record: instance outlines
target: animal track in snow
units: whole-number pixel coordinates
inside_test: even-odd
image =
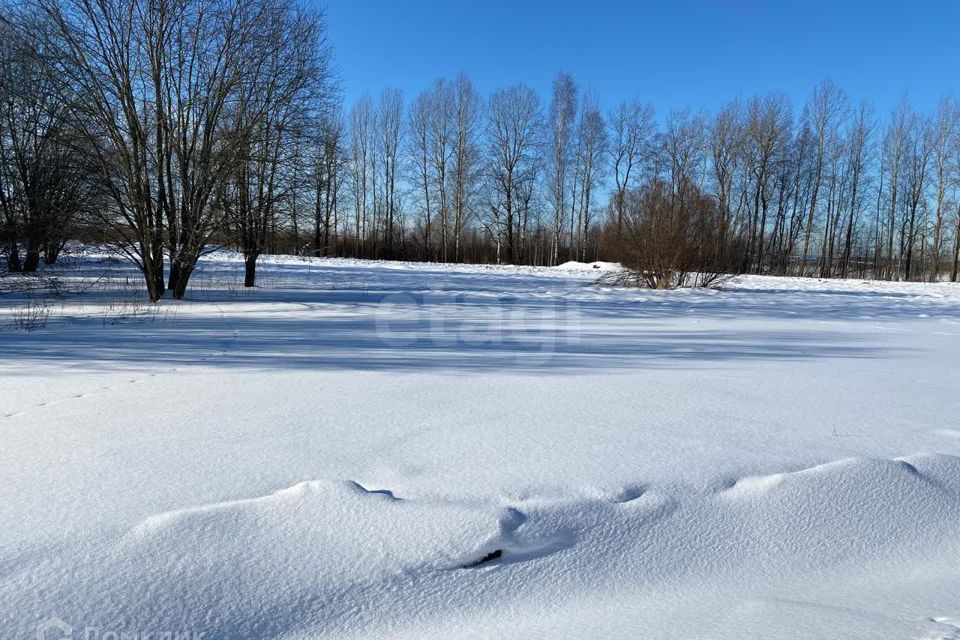
[[[402,500],[402,498],[397,497],[392,490],[384,489],[369,489],[358,482],[350,480],[347,484],[351,485],[366,494],[373,494],[382,495],[394,500]]]
[[[613,499],[613,502],[619,504],[625,504],[631,502],[640,498],[647,493],[647,487],[643,484],[635,484],[624,487]]]
[[[929,618],[929,621],[934,628],[926,635],[921,640],[960,640],[960,619],[941,616]]]
[[[754,496],[766,493],[774,489],[781,484],[784,478],[784,474],[777,473],[777,474],[753,476],[746,476],[731,482],[720,492],[725,496],[732,497]]]
[[[458,568],[468,569],[524,562],[544,557],[571,547],[575,544],[575,537],[572,532],[567,534],[536,535],[532,532],[520,532],[529,519],[527,515],[515,508],[509,507],[501,515],[498,520],[499,533],[482,546],[481,550],[459,563]]]

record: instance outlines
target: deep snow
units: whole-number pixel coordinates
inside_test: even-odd
[[[70,282],[110,275],[84,294],[58,300],[45,330],[0,333],[0,638],[35,638],[37,623],[54,615],[82,632],[204,633],[203,638],[892,638],[960,638],[960,286],[744,277],[721,290],[650,292],[595,286],[596,270],[407,264],[336,260],[265,259],[255,293],[236,288],[241,266],[233,255],[208,258],[186,303],[163,302],[159,314],[105,302],[127,286],[127,271],[90,257],[63,277]],[[20,302],[15,296],[0,297],[0,326]]]

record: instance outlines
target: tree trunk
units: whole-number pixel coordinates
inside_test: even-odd
[[[22,267],[22,271],[26,273],[33,273],[37,270],[40,260],[40,255],[38,247],[28,247]]]
[[[35,239],[30,239],[27,244],[26,253],[22,266],[22,271],[26,273],[32,273],[36,272],[40,261],[40,249],[39,244]]]
[[[257,255],[247,255],[245,258],[245,272],[244,287],[254,287],[255,285]]]
[[[48,265],[53,265],[55,264],[64,245],[64,243],[60,241],[50,241],[46,243],[44,254],[44,262]]]
[[[958,222],[955,237],[955,241],[953,265],[951,275],[951,282],[957,282],[958,278],[958,267],[960,267],[960,209],[958,209]]]
[[[144,273],[147,289],[148,297],[151,302],[156,302],[162,297],[165,290],[164,286],[163,273],[162,267],[158,270],[152,261],[148,261]]]
[[[167,288],[173,291],[181,279],[181,270],[180,263],[175,259],[171,259],[170,270],[167,282]]]
[[[174,268],[171,266],[171,284],[170,288],[172,297],[176,300],[182,300],[185,296],[187,286],[193,267],[180,265],[176,269],[176,278],[174,278]]]
[[[11,243],[8,248],[7,263],[8,272],[13,273],[21,272],[23,269],[19,254],[19,249],[16,243]]]
[[[911,281],[914,245],[915,241],[915,229],[916,207],[912,207],[909,222],[909,226],[907,238],[906,254],[904,268],[904,281]]]

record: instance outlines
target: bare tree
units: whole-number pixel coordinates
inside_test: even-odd
[[[351,181],[354,209],[355,251],[358,256],[363,253],[365,239],[368,233],[369,226],[368,222],[372,188],[371,182],[374,173],[373,164],[373,123],[374,117],[372,103],[368,96],[363,96],[353,106],[350,112],[351,154],[350,159]]]
[[[461,241],[467,217],[470,197],[475,188],[479,159],[478,140],[480,121],[480,98],[469,79],[461,73],[455,81],[454,90],[455,119],[453,169],[454,178],[453,197],[453,218],[454,258],[458,263],[461,258]]]
[[[769,205],[773,195],[772,182],[776,175],[776,166],[781,157],[789,148],[791,124],[791,110],[785,97],[780,94],[772,94],[766,98],[752,100],[749,107],[746,138],[747,161],[753,186],[753,207],[748,226],[747,250],[742,263],[743,270],[759,270],[763,262],[767,222],[769,215]]]
[[[381,93],[374,121],[374,135],[379,163],[381,183],[379,199],[382,212],[382,231],[385,256],[389,258],[396,257],[397,246],[401,238],[402,227],[399,223],[399,198],[400,152],[403,141],[403,102],[402,93],[395,89],[387,89]]]
[[[443,79],[436,82],[433,94],[433,108],[431,112],[430,140],[433,177],[435,181],[441,238],[441,260],[446,263],[449,259],[448,249],[449,217],[448,177],[454,151],[453,142],[455,131],[455,98],[453,88]]]
[[[98,205],[92,182],[89,154],[72,121],[69,106],[51,78],[44,70],[43,51],[37,48],[38,42],[28,37],[31,32],[48,33],[51,24],[36,12],[23,9],[11,14],[24,29],[16,30],[11,22],[0,21],[0,163],[0,252],[6,254],[8,271],[36,271],[42,258],[49,265],[55,261],[75,220]]]
[[[331,52],[324,39],[324,27],[320,14],[287,12],[278,9],[264,16],[270,23],[262,35],[276,44],[244,80],[243,90],[237,92],[235,113],[242,120],[234,124],[235,131],[250,131],[241,140],[236,166],[221,193],[219,204],[238,240],[245,259],[245,286],[254,287],[257,259],[265,251],[270,231],[276,227],[276,218],[280,204],[293,199],[291,176],[296,151],[305,140],[315,136],[316,122],[326,122],[322,136],[339,144],[339,123],[328,115],[334,104],[335,89],[332,81]],[[330,166],[316,178],[328,182]],[[255,118],[256,125],[248,128],[244,118]],[[333,150],[334,162],[339,162],[339,146]],[[319,236],[319,219],[315,235],[315,246]],[[261,46],[259,38],[253,46]],[[330,201],[327,194],[328,217]]]
[[[577,234],[577,243],[580,249],[580,261],[586,261],[589,231],[595,203],[593,197],[594,192],[603,176],[604,165],[602,161],[606,153],[607,143],[605,124],[595,99],[589,98],[583,104],[577,134],[578,142],[577,146],[578,152],[576,167],[579,187],[577,206],[578,215]]]
[[[955,216],[954,237],[953,264],[950,279],[953,283],[958,281],[958,270],[960,270],[960,198],[957,194],[960,189],[960,136],[958,136],[952,151],[953,155],[954,171],[955,179],[954,183],[955,195],[954,200]],[[960,118],[960,113],[958,113],[958,118]]]
[[[705,156],[705,145],[706,119],[703,113],[694,113],[688,110],[670,112],[668,116],[665,129],[660,138],[660,154],[670,182],[672,197],[682,202],[687,188],[700,180]]]
[[[560,241],[562,236],[566,209],[565,199],[568,187],[568,167],[571,157],[574,128],[578,99],[576,86],[570,74],[560,73],[553,82],[553,94],[549,109],[550,143],[551,152],[550,183],[553,211],[553,245],[551,263],[556,265],[559,261]]]
[[[805,262],[809,257],[809,250],[825,166],[832,148],[838,138],[838,129],[846,115],[847,101],[845,94],[832,82],[828,80],[819,84],[814,90],[810,101],[804,109],[803,117],[812,130],[816,144],[813,159],[812,189],[804,235],[803,258]]]
[[[864,101],[859,106],[852,120],[847,134],[848,144],[848,164],[850,176],[850,198],[848,211],[843,254],[841,264],[841,277],[846,278],[849,272],[849,264],[853,247],[854,231],[858,218],[861,206],[863,180],[870,160],[869,154],[870,144],[874,129],[873,113],[868,103]]]
[[[745,129],[741,104],[738,100],[721,109],[717,115],[710,130],[710,152],[711,166],[715,187],[715,194],[719,210],[719,234],[722,246],[726,246],[732,223],[732,200],[736,175],[740,171],[744,158]]]
[[[898,206],[900,202],[901,171],[903,167],[906,153],[907,141],[913,121],[913,113],[907,101],[903,100],[893,114],[885,135],[883,145],[883,165],[886,173],[884,177],[889,189],[887,196],[888,202],[885,238],[886,242],[885,260],[882,265],[886,279],[893,279],[899,267],[894,254],[894,240]]]
[[[503,223],[506,240],[506,261],[513,264],[517,256],[516,229],[518,205],[518,189],[531,169],[538,142],[540,124],[539,101],[535,92],[525,85],[516,85],[494,93],[490,100],[488,132],[488,144],[490,152],[490,175],[501,200]]]
[[[409,116],[410,135],[409,140],[413,171],[413,180],[417,187],[422,193],[423,203],[423,212],[422,219],[424,256],[428,260],[433,260],[432,241],[432,222],[433,212],[431,204],[431,197],[433,181],[431,170],[431,147],[430,132],[434,102],[430,93],[425,91],[419,94],[412,103]]]
[[[340,211],[339,200],[345,181],[344,177],[349,163],[348,154],[344,141],[345,124],[339,111],[322,120],[313,171],[314,197],[313,201],[314,221],[314,236],[313,241],[314,255],[328,255],[335,254],[339,228],[338,216]]]
[[[960,134],[960,111],[955,101],[950,98],[943,98],[938,105],[937,111],[931,126],[930,137],[935,195],[935,202],[932,253],[932,267],[931,276],[934,281],[939,279],[944,241],[944,226],[947,204],[948,190],[955,181],[957,168],[954,164],[953,158]]]
[[[904,182],[906,201],[906,215],[901,226],[901,254],[903,258],[903,279],[910,280],[914,274],[914,256],[918,231],[918,214],[923,204],[928,186],[932,148],[928,129],[916,121],[910,127],[907,142]]]
[[[616,243],[620,242],[623,232],[626,192],[639,180],[644,159],[644,155],[650,151],[651,139],[654,129],[652,107],[634,100],[621,103],[608,117],[611,132],[609,150],[615,186],[613,198],[613,208],[616,219]]]

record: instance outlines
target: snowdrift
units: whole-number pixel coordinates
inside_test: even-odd
[[[98,550],[99,563],[80,576],[71,560],[22,567],[6,577],[49,585],[41,593],[5,593],[8,610],[48,609],[89,626],[107,630],[119,620],[132,621],[137,629],[213,629],[216,638],[295,636],[478,636],[493,637],[511,630],[564,637],[618,635],[684,638],[710,627],[712,637],[796,638],[798,625],[814,624],[840,602],[865,596],[880,585],[891,602],[917,588],[929,588],[930,620],[896,620],[880,607],[874,619],[842,619],[836,635],[902,632],[905,636],[951,626],[933,619],[951,611],[951,594],[935,592],[940,584],[955,584],[960,545],[960,458],[938,454],[891,460],[855,458],[766,476],[732,478],[700,492],[636,485],[590,499],[551,500],[535,499],[476,504],[394,495],[390,490],[370,490],[352,481],[308,481],[265,496],[197,506],[147,517]],[[570,606],[578,612],[560,628],[552,627],[557,610]],[[737,608],[737,599],[759,603],[749,613]],[[811,599],[805,611],[793,604],[800,594]],[[603,601],[595,610],[584,610],[583,602]],[[628,601],[629,606],[610,619],[611,610]],[[465,616],[461,627],[450,622]]]
[[[617,263],[598,261],[587,263],[575,261],[568,261],[552,268],[558,271],[579,272],[589,272],[596,271],[607,272],[620,270],[621,266]]]

